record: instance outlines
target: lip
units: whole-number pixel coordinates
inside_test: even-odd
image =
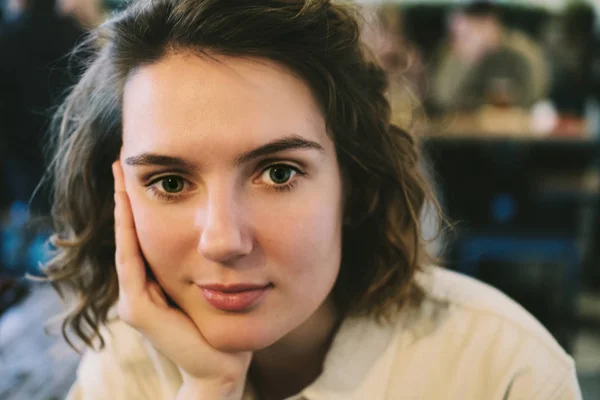
[[[231,284],[227,285],[219,284],[208,284],[199,286],[203,295],[212,306],[223,311],[243,311],[248,309],[257,304],[272,287],[271,284],[262,285],[239,283],[241,284]]]

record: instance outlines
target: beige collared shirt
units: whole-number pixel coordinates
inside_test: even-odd
[[[521,307],[493,288],[464,276],[437,268],[430,268],[418,278],[427,295],[420,307],[398,317],[392,324],[380,325],[367,318],[348,318],[342,325],[325,360],[324,371],[318,379],[290,400],[395,400],[399,399],[466,400],[562,400],[581,399],[573,362],[543,327]],[[174,399],[181,383],[178,369],[157,351],[137,332],[121,322],[111,324],[106,349],[97,353],[88,350],[81,363],[77,379],[67,400],[159,400]],[[257,400],[249,386],[243,400]]]

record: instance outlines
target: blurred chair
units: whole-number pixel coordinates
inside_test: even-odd
[[[546,235],[541,232],[514,233],[496,234],[492,232],[480,232],[473,234],[463,234],[456,241],[456,261],[460,271],[468,275],[484,278],[486,274],[479,271],[481,265],[487,262],[499,264],[501,269],[504,265],[516,265],[523,268],[528,268],[540,264],[550,268],[556,265],[560,266],[558,274],[562,279],[555,280],[552,290],[546,293],[547,297],[554,296],[554,307],[547,303],[547,308],[552,310],[553,314],[550,320],[541,316],[533,304],[524,304],[544,322],[567,351],[571,351],[573,337],[576,330],[576,303],[582,266],[582,257],[577,238],[572,235]],[[499,288],[511,292],[510,287],[516,285],[506,284],[492,278],[492,282]],[[508,293],[519,301],[524,302],[517,293]],[[499,195],[498,201],[506,201],[505,195]],[[509,269],[504,268],[504,272],[515,273]]]
[[[500,288],[519,301],[543,322],[566,349],[570,350],[576,324],[575,305],[582,263],[582,236],[589,230],[584,227],[591,220],[585,217],[590,208],[597,204],[598,186],[595,173],[600,154],[600,142],[487,138],[437,138],[425,139],[425,149],[433,164],[446,213],[457,226],[452,244],[451,266],[467,274],[475,276]],[[539,290],[539,296],[530,296],[535,290]]]

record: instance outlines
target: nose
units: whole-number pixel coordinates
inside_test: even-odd
[[[208,201],[198,213],[198,224],[201,232],[198,250],[204,257],[215,262],[226,264],[230,264],[248,254],[252,251],[252,239],[246,232],[239,207],[233,196],[224,192],[210,194]]]

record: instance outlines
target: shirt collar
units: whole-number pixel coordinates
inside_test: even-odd
[[[311,400],[342,400],[373,398],[384,398],[385,393],[394,357],[396,341],[394,339],[395,323],[378,323],[371,317],[358,317],[356,318],[347,318],[342,324],[339,331],[333,341],[324,363],[323,373],[297,396],[293,396],[290,400],[302,399]]]

